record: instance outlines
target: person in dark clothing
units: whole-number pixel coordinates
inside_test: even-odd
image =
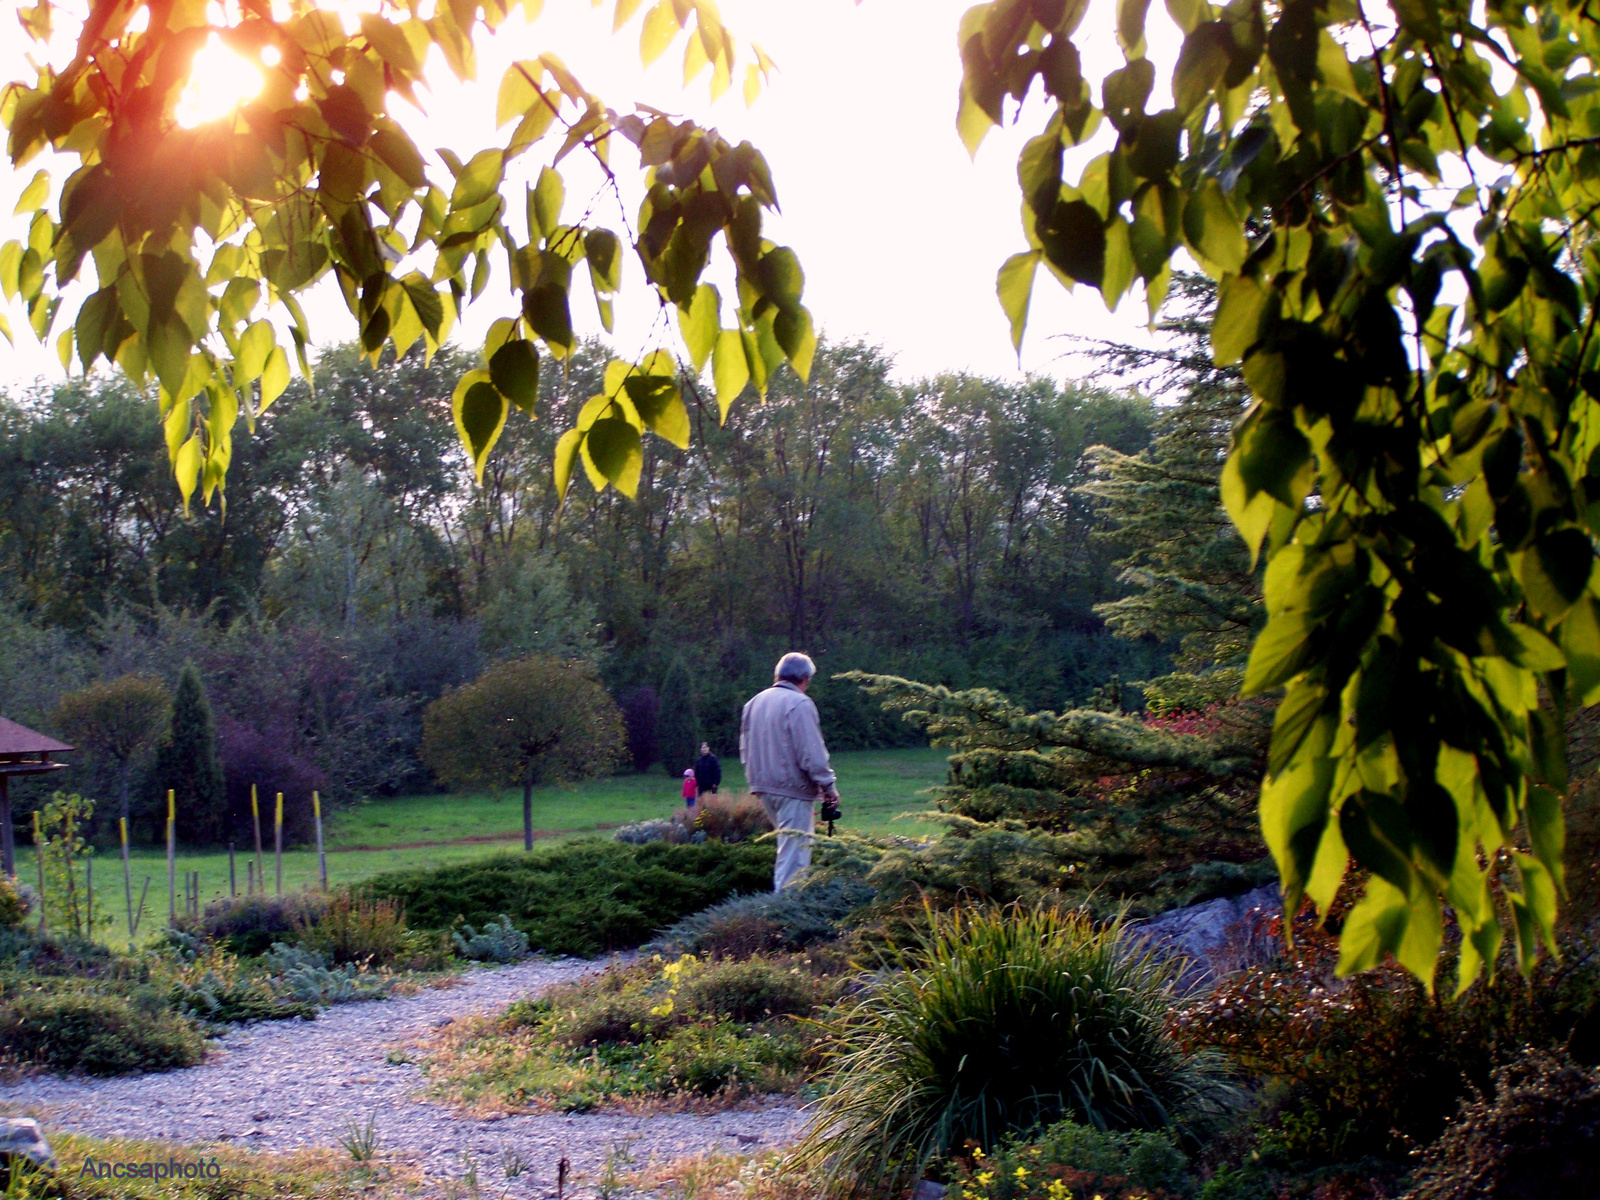
[[[702,743],[700,747],[700,755],[693,768],[700,795],[713,794],[718,792],[722,775],[719,759],[712,753],[708,743]]]

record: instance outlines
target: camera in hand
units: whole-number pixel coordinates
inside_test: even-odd
[[[821,819],[830,823],[842,819],[842,811],[836,797],[825,797],[822,801],[819,814]]]

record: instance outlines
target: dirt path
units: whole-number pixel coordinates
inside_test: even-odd
[[[350,1126],[375,1119],[380,1152],[422,1163],[430,1176],[462,1176],[474,1162],[482,1179],[515,1198],[554,1196],[557,1161],[568,1156],[574,1171],[592,1178],[619,1147],[641,1164],[709,1151],[736,1151],[783,1144],[797,1136],[803,1119],[790,1104],[709,1115],[523,1115],[484,1121],[414,1097],[423,1083],[417,1066],[387,1062],[388,1047],[429,1033],[450,1019],[496,1010],[514,999],[604,968],[606,963],[565,959],[470,971],[461,986],[401,998],[336,1006],[313,1022],[289,1021],[258,1024],[230,1032],[204,1064],[175,1072],[104,1080],[37,1077],[0,1088],[0,1114],[37,1115],[46,1126],[94,1135],[145,1138],[192,1144],[232,1140],[259,1150],[284,1150],[305,1146],[337,1147]],[[511,1181],[502,1177],[507,1156],[521,1157],[529,1170]]]

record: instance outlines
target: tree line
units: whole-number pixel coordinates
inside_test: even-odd
[[[823,344],[806,384],[784,369],[773,376],[764,402],[748,391],[725,427],[713,397],[684,388],[697,436],[690,451],[655,438],[646,445],[636,500],[576,484],[561,504],[551,478],[561,420],[598,388],[610,352],[595,342],[581,344],[564,371],[544,371],[539,421],[513,413],[478,486],[447,415],[464,364],[452,350],[369,363],[355,347],[328,351],[317,365],[314,389],[293,383],[268,417],[235,437],[225,503],[182,510],[174,496],[154,400],[119,377],[99,374],[0,398],[0,646],[6,715],[46,727],[61,696],[94,681],[140,672],[175,683],[187,661],[205,678],[230,792],[252,773],[347,798],[430,787],[418,754],[426,704],[500,660],[538,653],[591,662],[625,714],[634,764],[682,759],[702,737],[733,751],[738,708],[784,648],[808,649],[828,673],[850,669],[905,674],[955,686],[996,685],[1029,705],[1070,707],[1112,676],[1150,678],[1167,663],[1161,638],[1113,639],[1095,607],[1125,597],[1119,545],[1087,486],[1098,471],[1090,446],[1135,456],[1149,443],[1158,412],[1131,388],[948,376],[897,384],[886,352],[864,343]],[[899,744],[916,734],[846,684],[819,689],[831,743],[841,748]],[[109,796],[123,786],[118,766],[89,753],[73,771]]]

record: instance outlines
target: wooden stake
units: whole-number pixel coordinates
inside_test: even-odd
[[[127,910],[127,918],[131,952],[135,928],[134,915],[131,894],[131,871],[127,822],[127,818],[119,818],[122,863],[124,868],[125,884],[125,898]]]
[[[313,807],[321,887],[325,893],[328,889],[328,882],[326,861],[324,849],[322,820],[320,810],[320,798],[318,792],[313,790]]]
[[[276,892],[277,896],[282,896],[282,839],[283,817],[283,795],[280,791],[276,796],[276,804],[274,824],[275,857],[276,877]]]
[[[254,895],[255,887],[255,864],[251,861],[247,859],[247,895]]]
[[[39,896],[40,918],[39,932],[41,936],[46,930],[45,885],[44,844],[39,810],[33,812],[33,825],[39,881]]]
[[[170,788],[167,793],[168,803],[168,811],[166,829],[166,844],[169,887],[169,925],[175,923],[176,911],[175,843],[175,792]]]
[[[237,899],[235,864],[235,844],[231,840],[228,844],[229,877],[230,891],[230,899]]]
[[[91,854],[85,858],[86,883],[86,936],[91,940],[94,936],[94,897],[92,875],[92,868],[93,858]]]
[[[139,926],[142,921],[142,917],[151,880],[151,876],[147,875],[141,892],[141,899],[133,921],[133,927],[135,935]]]
[[[252,783],[251,792],[251,805],[254,830],[255,860],[255,878],[264,893],[264,872],[262,858],[262,847],[259,812],[257,797],[257,786]]]
[[[9,793],[9,776],[0,773],[0,872],[11,878],[15,879],[14,838],[12,809]]]

